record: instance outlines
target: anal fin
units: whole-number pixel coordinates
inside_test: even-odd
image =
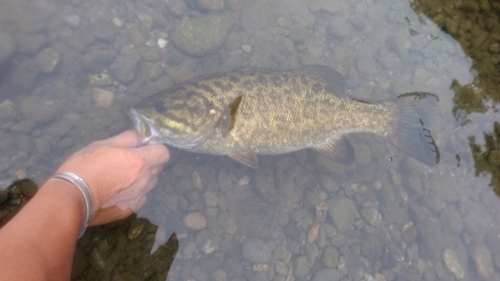
[[[319,152],[333,161],[348,165],[354,163],[354,152],[353,148],[345,137],[340,138],[318,146],[314,147],[315,150]]]
[[[236,152],[228,155],[230,158],[246,166],[256,169],[258,168],[258,160],[257,156],[253,153],[243,152]]]

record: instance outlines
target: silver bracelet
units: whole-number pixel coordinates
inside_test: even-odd
[[[94,213],[94,202],[92,193],[90,189],[83,179],[77,175],[73,173],[69,172],[59,172],[54,174],[49,178],[56,178],[63,179],[71,183],[78,188],[83,195],[85,200],[87,210],[86,215],[86,219],[82,229],[78,237],[78,239],[82,237],[87,227],[89,222],[92,218]]]

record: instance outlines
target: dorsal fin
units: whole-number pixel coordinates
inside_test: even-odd
[[[342,74],[333,68],[325,65],[309,65],[298,68],[294,71],[315,78],[324,82],[328,84],[331,89],[337,94],[345,94],[345,79]]]

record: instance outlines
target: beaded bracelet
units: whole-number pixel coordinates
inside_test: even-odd
[[[94,202],[92,193],[90,189],[83,179],[73,173],[69,172],[59,172],[54,174],[49,178],[57,178],[65,180],[71,183],[80,190],[84,197],[86,205],[87,210],[86,215],[86,219],[82,229],[78,237],[78,239],[82,237],[87,227],[89,222],[92,218],[94,213]]]

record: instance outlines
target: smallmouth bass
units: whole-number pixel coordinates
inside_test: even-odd
[[[308,148],[314,149],[335,161],[347,164],[354,162],[354,150],[344,135],[357,132],[370,132],[380,136],[407,154],[430,167],[439,162],[439,151],[427,127],[435,114],[438,98],[434,94],[419,92],[404,94],[394,99],[378,102],[364,101],[344,94],[344,79],[342,75],[328,66],[314,65],[292,70],[276,71],[258,70],[209,75],[188,80],[150,97],[131,110],[129,114],[140,136],[140,145],[155,144],[164,144],[188,151],[209,154],[226,155],[248,167],[258,168],[257,154],[280,154]]]

